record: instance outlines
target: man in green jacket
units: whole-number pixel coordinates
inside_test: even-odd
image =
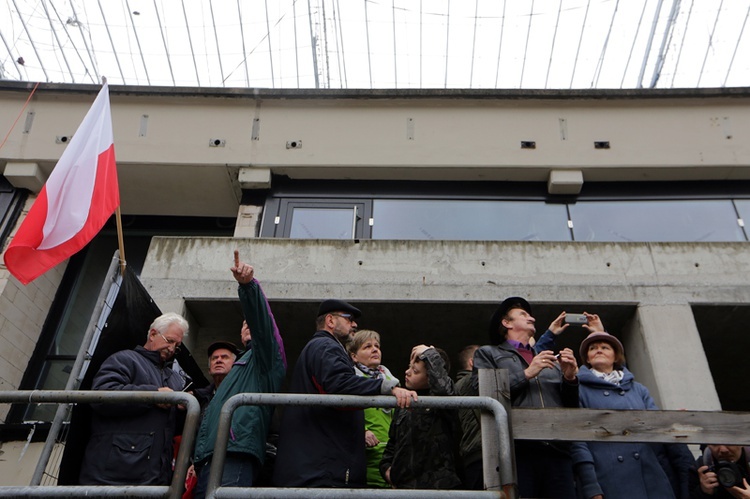
[[[239,261],[239,252],[234,250],[234,266],[230,269],[239,284],[238,290],[240,301],[249,330],[247,335],[242,335],[247,350],[235,363],[207,407],[196,437],[195,458],[198,480],[195,492],[195,499],[202,499],[205,494],[221,408],[230,397],[239,393],[252,392],[271,393],[279,391],[286,372],[286,359],[282,339],[266,298],[258,282],[254,277],[254,267]],[[273,411],[273,406],[243,406],[234,411],[221,486],[250,487],[264,463],[266,439]]]

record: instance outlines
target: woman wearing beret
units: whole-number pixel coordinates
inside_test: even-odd
[[[680,498],[687,493],[685,486],[692,456],[686,446],[675,444],[669,445],[642,443],[602,442],[581,442],[572,444],[571,451],[579,494],[586,499],[595,498],[652,498],[656,499],[675,498],[675,489]],[[634,376],[625,366],[624,348],[617,338],[605,332],[599,316],[586,313],[591,332],[583,341],[580,347],[582,365],[578,371],[580,408],[627,410],[658,410],[646,387],[634,380]]]

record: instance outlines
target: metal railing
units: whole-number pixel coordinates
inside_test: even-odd
[[[137,403],[183,405],[187,408],[182,441],[176,459],[172,482],[169,486],[105,486],[95,485],[49,486],[36,485],[24,486],[0,486],[0,497],[61,497],[74,498],[87,497],[91,498],[102,497],[154,497],[174,499],[180,499],[183,491],[190,454],[192,450],[200,414],[200,407],[194,396],[183,392],[101,391],[72,391],[34,390],[32,391],[0,391],[0,403],[101,403],[110,404]]]
[[[302,488],[252,488],[220,487],[221,477],[223,469],[231,424],[232,415],[237,408],[244,405],[284,405],[307,406],[351,407],[361,408],[374,407],[393,408],[397,406],[395,397],[379,396],[285,394],[245,393],[233,396],[223,405],[220,415],[206,495],[206,499],[243,498],[308,498],[319,497],[324,498],[402,497],[419,498],[448,497],[455,498],[506,497],[502,491],[417,490],[325,488],[316,489]],[[504,407],[498,401],[488,397],[468,397],[454,396],[448,397],[422,396],[412,407],[424,407],[450,409],[469,409],[478,408],[490,411],[497,426],[500,469],[498,470],[502,481],[503,489],[513,490],[515,476],[512,467],[512,452],[508,422],[508,415]]]
[[[27,486],[0,486],[0,497],[138,497],[151,497],[179,499],[183,491],[188,463],[195,439],[200,413],[199,403],[192,395],[182,392],[175,392],[34,390],[30,391],[0,391],[0,403],[112,403],[184,404],[186,408],[186,416],[182,439],[171,484],[167,486],[112,486],[90,485],[49,486],[35,484]],[[345,497],[408,497],[412,498],[453,497],[485,497],[492,498],[515,497],[498,491],[363,489],[256,488],[220,487],[232,416],[238,407],[246,405],[279,405],[353,407],[362,408],[375,407],[396,408],[396,398],[383,396],[325,395],[245,393],[233,396],[222,406],[211,465],[206,498],[270,497],[278,498]],[[493,416],[497,429],[500,467],[497,471],[502,479],[503,488],[513,486],[512,452],[507,412],[499,402],[489,397],[445,397],[423,396],[412,406],[453,409],[484,409]]]

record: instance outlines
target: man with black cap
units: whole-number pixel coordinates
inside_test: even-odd
[[[240,351],[235,344],[227,341],[217,341],[210,344],[207,349],[209,372],[213,382],[207,386],[202,388],[196,389],[193,393],[203,409],[210,402],[224,378],[228,375]],[[243,321],[243,332],[247,327],[247,323]]]
[[[279,444],[274,473],[274,484],[285,487],[364,487],[366,483],[366,465],[364,439],[365,426],[363,410],[320,406],[287,406],[284,412],[279,437]],[[417,397],[415,392],[398,387],[395,380],[362,377],[356,375],[353,363],[344,346],[357,329],[356,319],[361,315],[360,310],[341,300],[329,299],[321,303],[316,321],[317,331],[304,348],[295,366],[289,392],[313,394],[393,395],[397,398],[399,407],[408,407]]]
[[[530,304],[522,297],[511,297],[502,302],[490,320],[489,333],[491,345],[482,346],[475,352],[472,382],[474,389],[478,389],[477,369],[507,369],[509,374],[511,405],[515,407],[537,408],[554,407],[578,407],[578,396],[577,363],[573,353],[569,348],[561,350],[558,357],[550,350],[533,349],[529,344],[535,333],[535,322]],[[521,497],[556,498],[575,498],[572,464],[567,443],[553,442],[516,441],[515,446],[519,493]],[[565,312],[553,321],[540,344],[551,345],[550,337],[563,331],[568,325],[563,324]]]

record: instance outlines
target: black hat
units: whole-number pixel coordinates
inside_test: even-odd
[[[329,299],[321,302],[318,312],[318,317],[333,312],[343,312],[350,313],[355,318],[361,317],[361,312],[360,310],[344,301],[335,299]]]
[[[499,344],[505,340],[498,331],[503,317],[513,308],[518,308],[518,306],[531,315],[532,315],[531,305],[524,298],[518,297],[509,297],[501,303],[491,317],[488,330],[490,344],[495,345]]]
[[[232,352],[236,357],[239,353],[239,350],[236,345],[230,342],[224,341],[216,341],[208,346],[207,351],[208,357],[211,357],[215,350],[220,349],[226,349]]]

